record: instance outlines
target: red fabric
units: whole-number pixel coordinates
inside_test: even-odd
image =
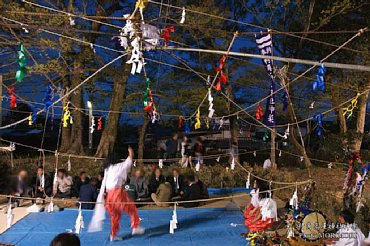
[[[256,119],[259,120],[263,117],[262,107],[261,107],[259,103],[258,104],[256,114]]]
[[[127,193],[121,188],[114,188],[116,189],[109,190],[107,194],[105,207],[110,217],[111,221],[111,236],[114,237],[117,235],[120,225],[119,223],[121,216],[123,210],[128,216],[129,214],[131,224],[131,228],[136,228],[140,225],[140,221],[137,210],[135,204],[130,203],[132,202]]]
[[[8,94],[10,95],[10,108],[13,109],[17,107],[17,100],[15,95],[14,92],[14,90],[16,89],[12,88],[8,90]]]
[[[225,63],[226,57],[228,56],[224,55],[223,55],[219,62],[219,65],[217,69],[216,70],[217,72],[221,72]]]
[[[216,89],[217,91],[221,91],[221,85],[220,80],[216,85]]]
[[[266,221],[262,221],[262,219],[259,220],[253,223],[251,222],[256,218],[257,212],[257,211],[251,215],[250,216],[250,211],[254,209],[255,207],[252,205],[250,205],[246,210],[244,214],[244,218],[246,219],[244,223],[247,228],[248,228],[250,232],[260,232],[265,231],[273,225],[274,219],[267,219]]]
[[[225,74],[221,73],[220,77],[219,78],[219,83],[227,84],[227,78]]]
[[[182,125],[182,116],[179,116],[178,127],[178,129],[180,129]]]
[[[98,119],[97,131],[98,129],[99,131],[102,130],[102,117],[101,115]]]
[[[169,34],[174,32],[174,26],[170,26],[170,27],[164,29],[162,35],[162,36],[164,39],[166,46],[167,44],[170,40],[171,36],[171,34]]]

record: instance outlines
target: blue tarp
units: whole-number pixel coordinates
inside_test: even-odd
[[[108,239],[110,227],[110,222],[108,216],[102,232],[92,233],[87,233],[86,229],[79,235],[83,246],[118,245],[136,246],[141,245],[159,246],[168,245],[184,246],[229,245],[247,245],[246,241],[240,234],[247,231],[243,224],[243,217],[240,211],[228,211],[224,209],[201,209],[178,209],[178,228],[174,234],[169,234],[169,222],[172,216],[172,210],[168,209],[162,210],[139,210],[142,226],[146,228],[146,232],[144,235],[131,237],[129,218],[123,215],[121,222],[121,230],[119,236],[125,237],[124,241],[110,243]],[[74,229],[74,225],[79,211],[71,208],[64,211],[53,213],[32,213],[27,216],[14,225],[7,231],[0,235],[0,242],[4,242],[21,246],[47,246],[56,234],[64,232],[68,229]],[[92,211],[82,210],[86,228],[92,216]]]
[[[236,187],[234,188],[208,188],[208,191],[209,195],[223,195],[237,193],[248,193],[252,190],[251,189],[247,189],[242,187]]]

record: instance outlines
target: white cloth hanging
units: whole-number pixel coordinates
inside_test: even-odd
[[[71,166],[70,155],[68,158],[67,165],[67,169],[69,173],[71,170]]]
[[[248,175],[246,183],[246,189],[249,189],[250,187],[250,173],[248,173]]]
[[[10,198],[9,201],[7,213],[7,227],[8,229],[12,226],[14,218],[14,214],[12,213],[11,200]]]
[[[184,24],[185,20],[186,12],[185,7],[183,7],[182,12],[181,21],[180,19],[180,24]]]
[[[211,89],[209,89],[208,94],[209,107],[208,109],[209,111],[208,118],[212,118],[215,111],[213,108],[213,100],[214,100],[212,96]]]
[[[104,195],[106,184],[107,171],[105,170],[104,176],[100,190],[97,200],[92,218],[88,228],[88,232],[94,232],[101,231],[102,229],[102,224],[105,219]]]
[[[296,189],[293,194],[292,198],[291,198],[289,203],[291,207],[292,206],[294,209],[298,209],[298,200],[297,189]]]
[[[231,162],[230,169],[233,170],[235,169],[235,158],[233,157]]]
[[[159,159],[159,168],[162,169],[163,167],[163,159]]]

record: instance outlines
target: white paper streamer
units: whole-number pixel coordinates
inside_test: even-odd
[[[291,206],[296,209],[298,209],[298,199],[297,190],[297,186],[296,189],[293,194],[292,198],[291,198],[289,203],[290,205]]]
[[[180,19],[180,24],[184,24],[185,20],[186,12],[185,7],[183,7],[182,12],[181,21]]]
[[[92,134],[94,132],[95,128],[95,117],[91,117],[91,123],[89,129],[90,127],[90,133]]]
[[[198,172],[200,171],[200,160],[198,158],[195,168],[197,173]]]
[[[250,174],[248,171],[248,175],[246,183],[246,189],[249,189],[250,187]]]
[[[209,107],[208,109],[209,111],[208,118],[212,118],[215,111],[213,108],[213,100],[214,100],[212,96],[211,89],[209,89],[208,94]]]
[[[314,107],[315,101],[311,103],[309,107],[309,109],[314,109]]]
[[[162,169],[163,167],[163,159],[159,159],[159,168]]]
[[[14,218],[14,213],[13,215],[12,210],[11,206],[12,207],[11,203],[11,199],[9,199],[9,201],[7,213],[7,227],[8,229],[12,226]]]
[[[331,169],[333,165],[332,163],[329,163],[328,166],[329,169]]]
[[[290,131],[289,132],[290,128],[290,124],[288,124],[288,126],[286,130],[285,129],[285,133],[283,137],[284,139],[288,139]]]
[[[220,156],[218,156],[216,160],[218,163],[220,160]]]
[[[234,170],[235,168],[235,159],[233,156],[232,161],[230,167],[231,170]]]
[[[255,157],[256,157],[257,154],[255,150],[253,153],[254,158]]]
[[[82,213],[81,207],[81,203],[80,202],[79,209],[79,210],[77,218],[75,224],[75,232],[76,234],[80,234],[82,230],[84,227],[84,223]]]
[[[70,156],[69,154],[67,164],[67,169],[69,173],[71,170],[71,163]]]

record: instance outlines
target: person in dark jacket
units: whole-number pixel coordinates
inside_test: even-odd
[[[178,151],[178,135],[177,133],[173,133],[171,138],[167,140],[166,144],[166,148],[167,158],[172,159],[170,158],[175,158]]]
[[[179,169],[175,168],[174,168],[172,172],[173,175],[169,177],[168,178],[168,182],[171,184],[172,188],[172,193],[174,197],[175,200],[182,196],[184,192],[184,185],[185,185],[183,176],[180,174]]]
[[[73,186],[72,196],[74,196],[78,197],[79,195],[80,187],[85,184],[89,184],[90,181],[88,177],[86,172],[85,171],[81,171],[79,177],[75,177],[74,181],[73,182],[74,185]]]
[[[92,178],[89,183],[82,184],[80,188],[79,195],[79,201],[84,202],[95,202],[97,198],[97,192],[96,185],[97,181],[96,178]],[[81,206],[82,209],[94,209],[95,205],[96,204],[90,203],[82,203]]]
[[[8,184],[8,194],[16,196],[26,197],[30,196],[28,194],[26,182],[27,175],[27,171],[24,170],[20,170],[18,174],[19,175],[11,177]]]
[[[44,173],[44,170],[42,166],[39,166],[37,170],[37,174],[36,179],[34,190],[34,196],[37,198],[44,198],[47,196],[51,196],[52,190],[52,181],[50,176],[46,173]]]
[[[137,169],[134,176],[130,178],[130,185],[133,185],[135,188],[136,195],[136,199],[141,199],[150,197],[149,196],[147,183],[144,176],[142,175],[142,171],[139,169]]]
[[[158,168],[156,168],[150,178],[148,187],[149,193],[149,194],[156,193],[158,188],[160,185],[161,184],[165,182],[165,178],[162,174],[160,169]]]
[[[195,176],[195,183],[199,186],[200,190],[200,193],[201,199],[208,199],[209,197],[209,195],[207,187],[199,178],[199,177],[196,173]]]
[[[184,190],[184,193],[182,197],[181,201],[189,201],[201,199],[201,193],[200,186],[195,182],[195,178],[194,174],[190,174],[188,178],[187,183],[188,183]],[[187,203],[182,203],[181,205],[186,208],[196,207],[199,206],[199,202],[189,202]]]

